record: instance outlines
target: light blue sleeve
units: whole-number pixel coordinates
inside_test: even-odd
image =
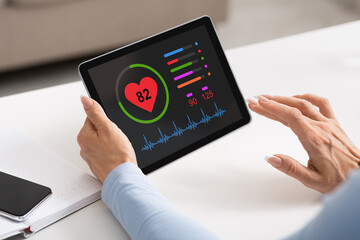
[[[351,174],[347,182],[341,186],[338,187],[333,193],[326,196],[324,200],[322,211],[316,217],[297,233],[285,239],[288,240],[298,240],[302,239],[311,240],[317,240],[321,239],[332,240],[347,239],[345,240],[360,239],[360,208],[359,204],[360,200],[360,171],[358,170]]]
[[[197,223],[178,212],[151,184],[143,174],[140,169],[131,163],[124,163],[119,166],[108,175],[103,186],[102,197],[104,201],[128,233],[132,239],[209,239],[209,240],[218,238]],[[339,186],[335,192],[325,197],[323,210],[314,219],[298,232],[285,239],[290,240],[298,240],[303,239],[312,240],[325,239],[329,240],[334,239],[360,239],[360,208],[358,203],[360,200],[360,171],[353,172],[347,182],[341,186]]]
[[[137,239],[141,240],[146,239],[166,240],[170,239],[174,240],[187,239],[197,240],[198,239],[205,239],[210,240],[218,238],[199,224],[180,213],[165,199],[149,181],[137,166],[131,163],[123,163],[116,168],[107,176],[102,189],[102,199],[127,232],[132,239]]]

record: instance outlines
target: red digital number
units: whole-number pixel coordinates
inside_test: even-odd
[[[197,104],[197,99],[195,98],[190,98],[192,99],[188,99],[190,100],[188,101],[191,107],[192,106],[193,106]]]
[[[208,91],[203,94],[202,93],[202,97],[205,99],[203,100],[207,100],[213,97],[214,95],[212,91],[210,90]]]

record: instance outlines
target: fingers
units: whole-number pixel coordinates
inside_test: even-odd
[[[95,126],[90,120],[89,118],[86,118],[83,126],[81,130],[80,129],[80,133],[87,135],[92,134],[94,132],[98,133],[97,132],[97,130]]]
[[[81,99],[84,109],[88,119],[93,123],[96,128],[103,127],[101,126],[106,126],[109,120],[106,115],[101,106],[95,101],[94,100],[84,96],[82,96]]]
[[[80,146],[81,147],[83,147],[90,141],[88,140],[93,139],[93,136],[98,136],[98,134],[97,130],[94,125],[88,118],[86,118],[83,126],[79,132],[78,136],[77,137],[77,141]]]
[[[296,98],[302,99],[306,100],[310,102],[314,105],[318,107],[321,114],[328,118],[335,119],[335,115],[329,102],[328,99],[318,96],[314,94],[309,94],[309,93],[307,94],[293,96]]]
[[[319,121],[324,120],[325,120],[325,117],[308,101],[304,99],[282,96],[275,96],[271,99],[279,103],[285,104],[285,105],[299,109],[303,115],[308,117],[311,119]]]
[[[320,178],[318,173],[311,169],[306,167],[291,157],[286,155],[280,154],[276,154],[276,155],[269,157],[266,158],[266,161],[271,164],[271,165],[287,175],[296,179],[301,182],[305,185],[307,186],[311,186],[318,182]]]
[[[254,100],[250,99],[247,99],[249,108],[253,111],[263,116],[268,118],[282,123],[286,126],[287,126],[287,123],[283,121],[277,117],[268,112],[262,107]]]
[[[289,126],[295,134],[299,137],[300,141],[305,139],[306,137],[306,133],[308,132],[310,125],[309,127],[308,119],[303,115],[299,109],[282,104],[272,100],[270,100],[263,96],[259,96],[259,105],[265,109],[268,112],[282,121],[287,123],[287,126]]]

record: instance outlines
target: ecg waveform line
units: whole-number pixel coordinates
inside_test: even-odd
[[[188,122],[189,122],[186,128],[178,128],[173,120],[174,130],[171,135],[167,135],[162,133],[161,129],[159,127],[158,129],[160,136],[158,140],[154,142],[148,141],[144,134],[143,136],[145,141],[144,145],[141,149],[141,151],[148,151],[153,150],[155,146],[159,144],[163,144],[167,143],[170,139],[174,137],[178,137],[183,136],[184,132],[194,130],[201,124],[209,124],[210,121],[214,118],[221,118],[227,110],[223,110],[223,109],[217,107],[216,103],[214,102],[215,111],[213,115],[209,116],[210,115],[205,114],[202,108],[200,109],[202,114],[202,119],[197,122],[192,121],[188,115],[187,116]]]

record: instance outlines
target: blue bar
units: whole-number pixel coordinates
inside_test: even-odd
[[[180,49],[177,49],[168,53],[164,54],[164,56],[165,58],[180,52],[184,50],[183,48],[178,48]]]

